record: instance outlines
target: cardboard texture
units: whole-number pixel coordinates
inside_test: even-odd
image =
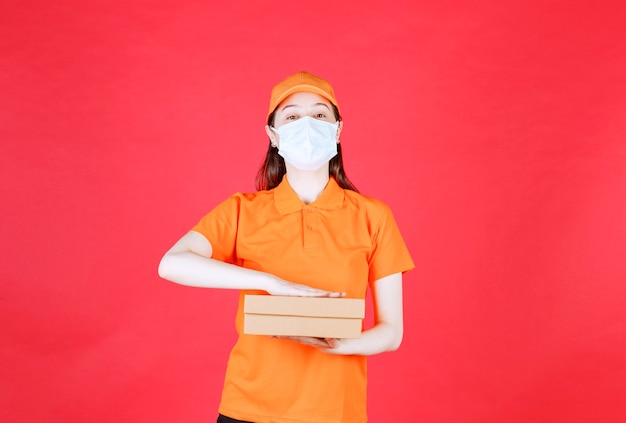
[[[291,336],[307,336],[323,338],[356,338],[360,337],[365,310],[365,303],[364,299],[332,298],[295,297],[262,295],[246,295],[244,299],[244,334]]]

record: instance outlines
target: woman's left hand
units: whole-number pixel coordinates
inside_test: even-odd
[[[362,332],[359,338],[342,339],[330,338],[298,337],[276,336],[274,337],[295,341],[318,349],[329,354],[342,355],[362,355],[366,356],[396,350],[401,343],[403,332],[402,289],[402,273],[397,273],[380,279],[375,282],[373,288],[373,295],[376,319],[374,326]]]
[[[339,340],[332,338],[319,338],[315,337],[293,336],[271,336],[271,338],[285,339],[300,343],[309,346],[324,350],[332,349],[337,346]]]

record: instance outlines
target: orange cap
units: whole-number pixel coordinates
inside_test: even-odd
[[[327,99],[339,109],[334,93],[333,89],[329,82],[319,77],[305,71],[301,71],[288,77],[284,80],[280,82],[272,89],[269,107],[268,116],[272,113],[281,102],[290,95],[297,92],[310,92],[315,93]]]

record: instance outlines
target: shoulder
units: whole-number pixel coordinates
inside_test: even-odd
[[[374,197],[369,196],[350,190],[344,190],[345,194],[345,199],[346,203],[350,206],[356,207],[367,212],[373,214],[380,215],[392,212],[389,207],[386,203],[381,200]]]
[[[238,192],[234,193],[224,200],[223,199],[222,203],[235,203],[240,204],[261,203],[265,202],[272,201],[273,197],[273,193],[272,190],[264,190],[266,191],[250,192]]]
[[[395,219],[390,207],[383,201],[377,198],[365,195],[349,190],[345,190],[345,202],[346,208],[350,210],[350,214],[360,220],[365,222],[372,232],[376,232],[386,227],[395,225]]]
[[[239,213],[240,209],[245,209],[251,207],[256,207],[267,202],[271,198],[271,194],[267,191],[261,191],[259,192],[250,193],[244,192],[236,192],[218,202],[207,212],[207,216],[222,215],[228,215],[234,213]]]

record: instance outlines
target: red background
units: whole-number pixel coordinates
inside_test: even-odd
[[[399,351],[370,358],[370,421],[375,422],[614,422],[626,420],[626,270],[624,255],[626,236],[626,9],[622,1],[386,1],[367,6],[361,1],[273,2],[128,1],[3,1],[0,7],[0,218],[0,308],[0,421],[5,422],[214,421],[228,352],[234,338],[235,293],[182,287],[159,279],[155,271],[162,253],[214,205],[235,191],[250,191],[266,145],[263,127],[270,87],[288,74],[305,69],[328,78],[334,84],[346,122],[342,138],[348,173],[362,192],[382,199],[392,207],[418,267],[406,276],[406,338]]]

